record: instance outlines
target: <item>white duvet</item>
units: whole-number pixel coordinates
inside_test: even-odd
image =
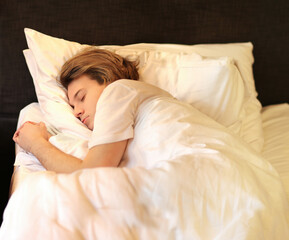
[[[277,173],[270,164],[263,159],[238,137],[233,135],[227,130],[195,110],[195,117],[191,122],[197,130],[193,140],[191,153],[185,152],[182,139],[174,146],[175,152],[182,153],[168,160],[156,159],[156,164],[149,169],[141,167],[103,168],[80,170],[70,174],[57,174],[46,171],[30,171],[22,180],[10,200],[4,214],[4,219],[0,232],[0,239],[102,239],[163,239],[167,240],[172,239],[285,239],[289,239],[289,208],[284,189]],[[52,138],[51,142],[63,150],[80,157],[86,154],[87,140],[79,140],[71,135],[59,134]],[[40,170],[41,166],[32,155],[19,151],[16,164],[26,169]],[[29,107],[37,112],[37,104]],[[187,137],[186,133],[182,135],[183,139]],[[155,138],[150,138],[152,145]],[[148,136],[143,136],[145,142]],[[22,121],[27,120],[23,116]]]

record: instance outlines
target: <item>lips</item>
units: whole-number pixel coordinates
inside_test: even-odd
[[[88,117],[89,116],[85,117],[82,121],[83,124],[85,124],[86,120],[87,122]]]

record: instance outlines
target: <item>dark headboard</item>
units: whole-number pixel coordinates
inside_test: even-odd
[[[27,47],[23,31],[25,26],[53,36],[90,44],[116,44],[120,45],[143,42],[152,43],[175,43],[184,44],[244,42],[251,41],[254,45],[254,54],[255,58],[254,71],[259,100],[265,105],[285,102],[289,102],[289,83],[288,75],[289,63],[288,59],[289,53],[289,0],[283,0],[171,0],[80,0],[1,0],[0,5],[0,126],[2,162],[1,174],[7,176],[7,180],[1,188],[2,192],[8,189],[14,158],[14,145],[11,138],[16,126],[19,110],[29,103],[37,100],[31,78],[21,51]],[[5,206],[5,198],[1,206]]]

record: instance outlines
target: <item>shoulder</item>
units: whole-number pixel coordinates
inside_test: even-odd
[[[134,80],[121,79],[114,82],[108,85],[104,90],[98,102],[97,107],[99,110],[100,106],[112,106],[116,105],[118,106],[125,105],[129,104],[134,106],[134,107],[138,106],[144,102],[148,100],[153,100],[151,99],[166,97],[173,98],[169,93],[159,88],[147,83],[141,82]]]
[[[124,104],[128,102],[137,101],[138,96],[140,95],[139,93],[139,89],[142,89],[141,85],[143,85],[136,81],[132,80],[121,79],[123,80],[118,80],[106,86],[101,95],[97,104],[97,108],[103,107],[108,108],[106,107],[111,107],[116,105],[119,106]]]
[[[152,95],[171,96],[169,93],[153,85],[143,82],[134,80],[122,79],[120,80],[118,80],[108,85],[106,88],[107,91],[115,91],[130,92],[134,92],[138,94],[142,94],[146,95],[147,94]]]
[[[136,89],[140,88],[149,87],[149,84],[135,80],[123,79],[119,79],[121,80],[117,80],[107,86],[108,89],[113,88],[121,88]]]
[[[102,94],[102,97],[108,97],[110,98],[114,96],[122,96],[133,95],[137,94],[138,89],[142,88],[141,87],[139,83],[139,82],[132,80],[122,79],[111,83],[105,88]]]

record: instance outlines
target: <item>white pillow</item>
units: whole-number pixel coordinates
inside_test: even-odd
[[[39,70],[35,59],[33,53],[30,49],[23,50],[23,52],[31,75],[33,79],[36,92],[40,108],[42,112],[46,123],[54,126],[58,131],[75,135],[83,139],[88,140],[90,136],[91,132],[85,125],[74,116],[73,111],[67,100],[66,91],[56,83],[55,78],[51,78]]]
[[[239,44],[205,45],[186,46],[182,45],[150,44],[139,44],[123,46],[98,46],[115,52],[123,56],[140,57],[140,76],[141,80],[157,85],[167,90],[176,97],[189,102],[197,107],[202,111],[238,133],[245,140],[258,151],[262,148],[263,140],[260,111],[261,106],[257,99],[252,71],[253,60],[251,43],[243,43]],[[37,77],[33,76],[39,103],[48,119],[58,119],[57,127],[62,131],[67,130],[67,122],[71,117],[65,117],[64,113],[69,112],[65,91],[55,83],[63,63],[83,48],[87,46],[46,35],[30,29],[25,29],[25,33],[29,47],[37,64]],[[215,59],[204,59],[195,53],[209,57],[229,56],[227,58]],[[225,75],[225,83],[220,82]],[[61,110],[62,118],[57,117],[61,113],[57,113]],[[232,57],[236,63],[236,67],[231,59]],[[241,77],[236,69],[240,69]],[[166,74],[169,67],[170,75]],[[202,65],[203,68],[193,67]],[[214,75],[214,71],[221,74]],[[166,77],[171,79],[165,82]]]
[[[236,133],[240,132],[241,123],[244,117],[243,105],[245,94],[245,89],[244,84],[239,72],[232,59],[226,57],[217,59],[204,59],[198,55],[192,54],[182,54],[176,53],[154,51],[150,53],[145,65],[139,70],[141,80],[157,86],[171,93],[175,98],[189,103],[198,109],[225,126],[230,128]]]

